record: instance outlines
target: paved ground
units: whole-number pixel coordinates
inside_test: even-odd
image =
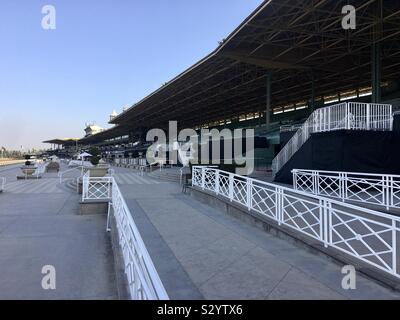
[[[171,298],[242,299],[399,299],[400,294],[377,284],[361,276],[357,276],[357,288],[353,290],[344,290],[341,286],[342,278],[341,267],[323,257],[314,255],[286,241],[273,236],[222,213],[216,209],[195,200],[189,196],[182,194],[177,184],[168,182],[156,182],[150,178],[146,184],[131,179],[125,182],[120,181],[120,187],[162,280]],[[121,176],[131,176],[137,174],[131,169],[116,168],[116,175]],[[142,179],[148,179],[145,175]]]
[[[315,255],[222,213],[215,209],[181,193],[178,184],[138,176],[133,170],[116,168],[116,178],[164,284],[171,298],[218,299],[399,299],[400,294],[385,288],[361,276],[357,276],[357,290],[342,290],[341,285],[342,278],[341,267],[320,256]],[[17,167],[0,168],[0,176],[6,176],[8,183],[0,199],[0,299],[27,299],[31,298],[46,299],[112,299],[117,297],[112,256],[108,235],[104,232],[105,216],[77,216],[79,196],[69,189],[59,185],[55,174],[48,174],[41,180],[16,181]],[[57,290],[47,292],[41,288],[41,267],[49,264],[55,266],[57,273]]]
[[[132,172],[115,173],[114,176],[115,179],[118,184],[157,184],[161,183],[159,180],[147,177],[142,177],[139,173],[135,172],[130,171]]]
[[[19,172],[18,165],[0,169],[0,176],[7,177],[7,184],[4,192],[0,194],[0,299],[112,299],[117,298],[117,290],[115,286],[113,256],[108,235],[105,231],[106,216],[83,216],[77,215],[79,208],[79,196],[71,190],[58,184],[57,174],[47,174],[41,179],[37,180],[17,181],[15,177]],[[56,270],[56,290],[43,290],[41,286],[42,277],[41,270],[44,265],[53,265]]]

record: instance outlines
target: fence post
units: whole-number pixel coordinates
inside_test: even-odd
[[[323,200],[321,199],[318,200],[319,207],[319,211],[320,227],[320,237],[322,242],[324,242],[325,226],[325,212],[323,202]]]
[[[108,198],[112,199],[111,198],[112,194],[112,186],[114,178],[112,177],[110,177],[108,181]]]
[[[281,188],[277,187],[276,192],[276,203],[275,205],[277,209],[277,219],[278,225],[281,225],[283,221],[283,191]]]
[[[231,202],[233,201],[234,185],[234,178],[232,173],[229,173],[229,198]]]
[[[386,175],[385,174],[382,178],[383,196],[383,205],[385,205],[388,211],[391,204],[392,192],[391,187],[392,185],[390,177]]]
[[[85,196],[87,192],[86,190],[87,188],[87,180],[85,176],[83,176],[82,179],[82,203],[85,199]]]
[[[331,211],[332,207],[331,206],[331,202],[326,201],[328,200],[323,200],[324,214],[323,222],[324,226],[324,237],[323,239],[325,248],[329,247],[328,246],[329,240],[329,236],[328,229],[329,231],[329,226],[328,215],[331,219],[332,212]]]
[[[298,176],[297,177],[297,172],[294,168],[294,170],[292,170],[293,178],[293,184],[294,190],[298,190],[297,182]]]
[[[345,117],[346,121],[346,129],[349,130],[350,128],[350,124],[349,109],[349,105],[350,104],[346,103],[346,113]]]
[[[344,200],[344,184],[343,173],[339,173],[338,177],[339,181],[338,183],[339,189],[339,197],[343,202]]]
[[[387,196],[386,196],[388,192],[387,191],[387,185],[386,176],[384,175],[383,174],[381,179],[382,193],[382,205],[386,206],[386,209],[388,209],[388,203],[386,202],[387,198]]]
[[[395,219],[392,219],[392,269],[394,274],[396,275],[397,273],[397,236],[396,231],[397,233],[396,223],[397,223]]]
[[[252,206],[252,180],[247,178],[246,181],[246,199],[248,211],[250,211]]]
[[[389,192],[389,204],[392,208],[394,205],[394,196],[393,198],[394,192],[394,181],[393,176],[388,176]]]
[[[215,170],[215,191],[217,195],[219,195],[220,179],[219,180],[220,175],[219,174],[219,170]]]
[[[370,130],[370,105],[368,102],[366,109],[366,126],[367,128],[365,129]]]
[[[316,171],[312,171],[312,186],[313,194],[317,194],[317,184],[316,177],[317,173]]]
[[[205,188],[205,167],[201,167],[201,187],[203,191]]]

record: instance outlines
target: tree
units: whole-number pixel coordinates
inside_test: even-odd
[[[90,160],[93,165],[97,165],[99,163],[100,157],[100,153],[99,149],[95,147],[91,147],[89,150],[89,152],[92,156],[91,160]]]

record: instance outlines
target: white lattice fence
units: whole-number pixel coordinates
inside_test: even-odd
[[[132,216],[130,211],[114,178],[112,177],[99,177],[101,178],[90,177],[87,172],[83,177],[83,193],[82,197],[83,201],[92,200],[102,200],[109,201],[109,212],[107,221],[109,222],[112,207],[112,209],[116,224],[119,243],[123,256],[125,272],[127,276],[129,290],[131,299],[138,300],[165,300],[169,299],[168,295],[163,285]]]
[[[114,182],[112,186],[112,206],[117,226],[120,246],[123,253],[123,258],[125,266],[131,298],[135,300],[164,300],[169,299],[164,287],[151,259],[134,221],[132,217],[131,213],[124,200],[117,184]]]
[[[82,201],[91,200],[103,200],[111,198],[111,186],[113,182],[113,177],[89,177],[89,170],[82,178],[83,183],[82,192]]]
[[[340,206],[333,206],[330,211],[329,218],[329,229],[328,244],[333,247],[358,258],[383,270],[397,275],[397,269],[398,265],[396,259],[397,242],[396,242],[399,224],[397,220],[386,217],[379,217],[379,220],[372,216],[368,217],[364,217],[344,211]]]
[[[193,167],[192,174],[192,185],[207,190],[224,197],[266,217],[272,219],[278,223],[319,241],[326,247],[332,247],[399,278],[397,256],[397,241],[400,230],[400,218],[380,212],[300,191],[230,173],[213,168]],[[332,177],[325,177],[322,184],[326,190],[331,190],[329,194],[343,194],[340,190],[342,183],[336,183]],[[315,185],[315,176],[302,180],[303,188],[309,190],[317,190],[321,185]],[[392,198],[399,202],[399,194],[397,190]],[[398,183],[396,179],[392,189],[398,188]]]
[[[346,200],[383,206],[387,208],[400,208],[400,175],[394,175],[362,173],[349,172],[323,171],[299,169],[292,170],[293,176],[293,185],[295,189],[315,194],[338,198],[344,201]]]

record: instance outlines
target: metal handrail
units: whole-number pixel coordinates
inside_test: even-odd
[[[384,176],[390,176],[398,178],[400,178],[400,175],[392,174],[386,174],[372,173],[354,172],[336,171],[322,170],[302,169],[293,169],[292,172],[306,172],[310,173],[314,172],[330,174],[334,174],[345,173],[353,175],[373,177],[378,178]]]
[[[84,172],[84,166],[79,166],[72,168],[58,173],[59,181],[60,185],[61,184],[63,180],[63,176],[67,173],[74,171],[76,172],[76,170],[80,169],[81,171],[81,175],[77,178],[81,178],[83,176]],[[75,177],[71,178],[69,179],[75,179]]]
[[[119,244],[122,251],[126,274],[128,279],[128,285],[131,299],[138,300],[168,300],[169,298],[161,280],[133,218],[131,213],[124,199],[117,183],[113,177],[91,177],[88,171],[83,177],[83,200],[97,200],[101,199],[109,201],[109,210],[107,220],[108,223],[112,207],[118,234]],[[90,192],[91,188],[97,192]],[[109,230],[109,226],[107,222],[107,230]]]
[[[280,132],[286,132],[297,131],[300,127],[301,129],[302,124],[296,124],[294,125],[284,125],[280,126]]]
[[[43,163],[39,164],[37,168],[33,174],[34,177],[35,175],[37,179],[43,174],[44,174],[49,163],[44,163],[42,164]]]
[[[113,177],[90,177],[89,171],[83,175],[82,180],[82,201],[89,200],[106,200],[111,198],[111,186],[113,181]]]
[[[393,124],[392,105],[384,104],[363,103],[353,102],[342,103],[322,108],[315,110],[300,128],[296,132],[289,141],[280,151],[277,156],[273,159],[272,166],[274,176],[300,148],[309,138],[312,133],[333,131],[338,130],[372,130],[387,131],[392,130]]]
[[[331,247],[345,253],[394,276],[400,278],[398,270],[399,264],[397,260],[397,238],[400,231],[400,217],[324,197],[266,182],[211,168],[194,166],[192,170],[192,185],[227,198],[244,206],[250,211],[252,210],[284,226],[299,232],[320,242],[326,247]]]
[[[356,172],[346,172],[318,170],[292,169],[293,179],[293,185],[294,189],[308,192],[318,195],[323,195],[341,199],[342,201],[346,200],[371,204],[386,207],[387,211],[390,208],[400,208],[400,175],[386,174],[380,174]]]

